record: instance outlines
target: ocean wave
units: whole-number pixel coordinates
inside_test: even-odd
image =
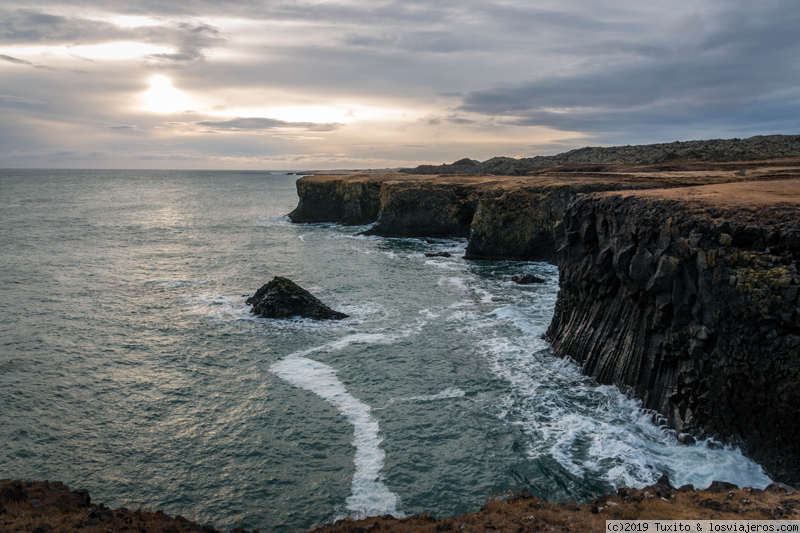
[[[527,454],[532,459],[549,454],[573,476],[583,479],[603,479],[612,486],[643,486],[655,482],[662,473],[667,473],[674,485],[690,484],[705,488],[714,479],[731,482],[741,486],[763,487],[771,482],[760,466],[745,457],[735,448],[712,449],[702,442],[690,447],[680,445],[672,432],[653,424],[651,414],[642,410],[640,401],[627,398],[617,387],[600,385],[590,378],[581,375],[578,367],[569,361],[552,359],[546,342],[529,333],[515,337],[498,337],[482,341],[480,345],[495,376],[510,383],[513,392],[496,409],[496,415],[506,423],[518,426],[529,438]],[[533,326],[531,333],[538,333],[542,326]]]
[[[305,357],[308,353],[313,353],[313,349],[291,355],[271,365],[270,371],[295,386],[314,393],[335,407],[340,413],[354,428],[354,439],[352,444],[356,449],[354,460],[355,470],[351,484],[351,495],[346,498],[346,506],[352,515],[361,517],[388,514],[398,517],[405,516],[399,508],[401,502],[399,497],[388,489],[381,479],[380,472],[383,468],[386,454],[380,447],[379,424],[370,414],[371,408],[350,394],[336,376],[336,371],[329,366]],[[383,335],[360,334],[349,336],[320,348],[337,349],[353,343],[365,343],[382,342],[390,337]]]

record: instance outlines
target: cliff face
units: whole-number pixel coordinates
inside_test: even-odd
[[[535,176],[466,175],[426,176],[391,173],[303,177],[296,182],[300,203],[288,216],[295,222],[336,222],[346,225],[376,224],[366,234],[390,237],[469,237],[466,257],[470,259],[505,259],[555,262],[555,245],[551,230],[561,218],[568,204],[576,195],[600,191],[679,187],[749,180],[784,179],[800,176],[800,160],[781,160],[779,167],[775,161],[734,164],[729,163],[684,165],[678,171],[636,167],[614,167],[607,171],[555,168],[540,172]]]
[[[371,223],[376,221],[380,205],[380,193],[381,183],[369,179],[368,175],[362,175],[364,179],[346,179],[342,178],[323,181],[308,179],[299,179],[296,184],[299,198],[298,206],[288,215],[292,222],[298,223],[319,222],[337,222],[343,225],[361,225]]]
[[[546,335],[558,356],[572,358],[601,383],[625,386],[648,407],[664,415],[673,429],[699,437],[714,436],[728,442],[741,443],[745,452],[759,462],[778,480],[800,482],[800,304],[797,262],[800,257],[800,227],[797,204],[762,204],[751,211],[740,207],[697,205],[669,194],[588,196],[572,203],[554,232],[560,273],[560,288],[555,315]]]
[[[293,222],[338,222],[344,225],[376,224],[364,234],[388,237],[470,237],[466,257],[472,259],[506,259],[556,262],[552,229],[575,194],[629,188],[646,188],[661,185],[657,180],[646,179],[627,181],[618,178],[562,176],[529,178],[484,176],[415,177],[393,174],[362,175],[346,176],[316,176],[303,178],[297,181],[299,204],[289,215]]]
[[[509,189],[497,189],[489,192],[480,199],[472,222],[465,259],[494,259],[540,261],[555,264],[556,258],[553,229],[563,216],[568,204],[576,195],[610,190],[654,187],[654,183],[632,183],[598,178],[587,181],[563,180],[559,183],[548,183],[538,186],[526,186]]]
[[[480,194],[476,186],[429,183],[400,182],[383,182],[379,193],[380,207],[376,224],[364,234],[390,237],[467,237]]]

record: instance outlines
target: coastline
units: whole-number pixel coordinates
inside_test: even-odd
[[[585,373],[604,383],[626,387],[649,408],[659,413],[687,442],[710,437],[743,446],[745,453],[765,466],[774,479],[795,484],[800,479],[794,406],[800,405],[800,388],[794,377],[800,370],[794,346],[799,343],[797,290],[796,222],[800,217],[800,158],[755,161],[685,163],[671,168],[616,165],[592,172],[554,167],[528,176],[355,174],[350,176],[316,176],[297,180],[299,206],[289,215],[293,222],[375,223],[365,234],[392,237],[469,237],[465,259],[513,259],[557,263],[561,274],[559,298],[548,336],[558,356],[576,359]],[[747,340],[734,334],[743,319],[752,330]],[[769,369],[759,369],[763,349],[770,353]]]

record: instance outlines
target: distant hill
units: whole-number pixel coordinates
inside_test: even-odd
[[[651,165],[701,161],[720,162],[758,160],[791,157],[800,157],[800,135],[772,135],[768,136],[757,136],[745,139],[721,139],[679,142],[631,146],[601,147],[586,147],[551,156],[540,156],[525,158],[496,157],[483,162],[465,158],[448,165],[422,165],[415,168],[404,168],[399,171],[410,174],[463,174],[482,173],[504,175],[523,175],[535,170],[559,165],[616,164],[632,164]]]

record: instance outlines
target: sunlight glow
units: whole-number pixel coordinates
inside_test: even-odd
[[[123,27],[130,28],[146,26],[154,26],[159,24],[159,21],[153,18],[145,16],[121,15],[110,19],[110,22],[118,26]]]
[[[145,109],[159,113],[170,113],[187,110],[188,106],[188,99],[186,95],[180,91],[172,87],[170,79],[161,75],[157,75],[150,78],[151,88],[142,95],[147,103]]]

